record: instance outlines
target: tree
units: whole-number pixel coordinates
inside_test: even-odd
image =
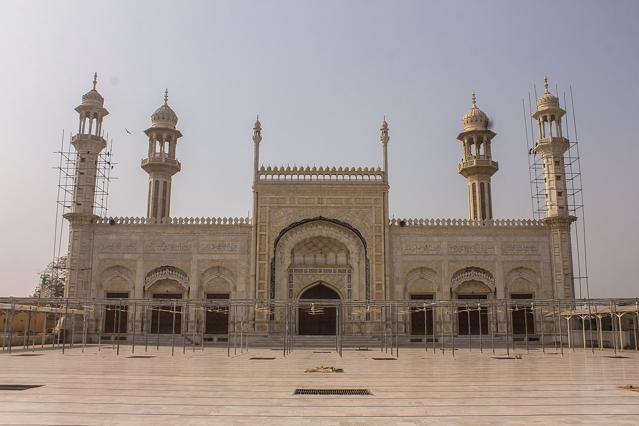
[[[64,297],[64,288],[66,280],[67,270],[67,256],[61,256],[48,264],[44,271],[40,272],[40,281],[34,291],[32,297],[53,298]]]

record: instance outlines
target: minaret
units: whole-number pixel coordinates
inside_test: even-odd
[[[142,160],[141,166],[149,175],[149,182],[147,206],[147,218],[153,221],[158,222],[170,217],[170,208],[172,176],[181,170],[181,164],[176,159],[176,147],[178,138],[182,137],[181,132],[175,128],[179,118],[168,104],[168,90],[165,90],[164,104],[151,115],[152,126],[144,131],[149,138],[148,149],[148,157]]]
[[[258,115],[254,124],[253,131],[253,137],[252,137],[254,144],[254,183],[257,182],[258,173],[259,165],[259,146],[262,139],[261,132],[261,124],[259,120],[259,115]]]
[[[71,142],[77,153],[73,197],[73,202],[69,211],[63,215],[69,222],[69,237],[67,266],[68,270],[65,291],[65,297],[89,297],[89,285],[93,238],[91,226],[95,219],[94,208],[97,170],[99,153],[106,147],[106,142],[102,135],[102,127],[103,119],[109,112],[103,107],[104,99],[96,89],[98,73],[94,74],[93,87],[90,91],[83,95],[81,104],[75,108],[79,115],[79,122],[78,133],[72,137]]]
[[[573,298],[574,294],[570,224],[577,218],[569,216],[565,176],[564,154],[569,148],[569,142],[567,138],[563,137],[561,121],[566,112],[560,107],[559,99],[549,91],[547,77],[544,77],[544,93],[537,100],[537,110],[532,116],[537,120],[539,136],[535,143],[534,149],[535,153],[541,156],[543,164],[546,206],[546,217],[542,220],[551,229],[551,247],[552,265],[555,287],[555,297]]]
[[[488,119],[485,113],[476,106],[476,95],[473,91],[471,108],[463,118],[463,131],[456,138],[463,143],[464,153],[463,161],[458,165],[458,172],[467,179],[469,215],[471,220],[489,220],[493,218],[491,186],[491,177],[498,171],[498,162],[492,161],[491,150],[491,141],[497,134],[488,129]]]
[[[384,179],[385,183],[388,183],[388,154],[387,147],[389,140],[389,128],[384,116],[380,126],[380,141],[382,145],[383,149],[383,159]]]

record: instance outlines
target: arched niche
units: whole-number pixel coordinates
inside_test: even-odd
[[[531,269],[524,267],[518,267],[511,270],[507,275],[507,291],[509,295],[518,294],[532,294],[534,298],[539,291],[539,277],[537,273]]]
[[[409,299],[412,294],[437,294],[439,290],[439,286],[437,284],[437,273],[432,269],[425,267],[421,267],[410,270],[407,274],[406,277],[403,295],[402,295],[404,299]]]
[[[291,252],[291,264],[298,266],[345,266],[350,264],[350,252],[348,248],[345,244],[334,238],[325,236],[314,236],[301,241],[294,246]]]
[[[271,298],[282,299],[293,297],[297,292],[297,284],[291,282],[291,268],[304,268],[313,253],[315,265],[306,265],[321,269],[339,269],[338,273],[343,275],[338,286],[336,278],[330,274],[323,276],[321,270],[317,276],[308,279],[331,282],[335,281],[335,285],[343,295],[349,295],[352,300],[361,300],[369,297],[368,276],[368,260],[366,256],[366,247],[362,241],[361,235],[340,222],[339,224],[327,219],[318,219],[301,222],[286,228],[278,237],[275,247],[275,252],[271,267]],[[334,261],[342,264],[332,265],[319,263],[332,261],[334,256]],[[302,265],[296,265],[296,252],[298,253],[297,261],[303,260]]]
[[[455,287],[454,292],[458,295],[462,294],[465,295],[485,295],[490,296],[494,290],[483,282],[475,280],[469,280],[462,283]]]
[[[133,291],[133,272],[125,266],[120,265],[116,265],[108,268],[103,271],[100,276],[100,288],[99,286],[97,297],[101,298],[106,297],[107,293],[128,293]]]
[[[178,267],[168,266],[161,266],[153,269],[146,274],[144,284],[144,290],[148,293],[165,293],[178,292],[184,294],[188,293],[189,285],[188,275]]]
[[[236,291],[235,280],[235,274],[230,270],[222,266],[216,266],[207,269],[201,274],[200,283],[200,297],[204,298],[208,294],[224,294],[235,295]]]
[[[299,295],[298,299],[302,300],[315,299],[342,299],[339,290],[329,284],[325,282],[317,282],[302,290]]]
[[[481,288],[484,293],[494,294],[495,290],[495,279],[491,272],[482,268],[471,266],[456,271],[452,276],[451,281],[451,287],[453,291],[458,294],[469,291],[472,293],[472,289],[475,288],[478,293],[480,288]]]

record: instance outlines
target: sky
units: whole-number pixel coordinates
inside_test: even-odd
[[[542,87],[544,74],[561,93],[573,89],[581,162],[586,223],[590,295],[598,297],[637,297],[639,288],[636,270],[639,202],[636,127],[639,98],[639,1],[564,1],[320,1],[72,1],[0,1],[0,127],[3,159],[0,169],[0,295],[26,296],[34,290],[41,270],[52,260],[57,189],[56,154],[63,130],[67,136],[78,127],[76,107],[98,72],[98,88],[110,112],[103,125],[113,143],[114,167],[109,199],[110,216],[145,216],[147,175],[139,166],[147,151],[146,129],[153,111],[162,104],[165,87],[182,133],[177,152],[183,170],[173,178],[172,216],[247,216],[251,208],[252,151],[251,130],[257,113],[263,126],[261,158],[264,165],[379,166],[382,160],[378,126],[384,114],[389,124],[390,213],[393,217],[467,218],[465,179],[456,172],[463,151],[456,137],[475,90],[479,107],[490,116],[496,134],[491,150],[500,167],[492,182],[495,218],[532,218],[522,99]]]

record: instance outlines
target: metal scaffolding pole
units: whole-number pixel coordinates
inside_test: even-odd
[[[133,333],[132,340],[131,353],[134,354],[135,352],[136,329],[137,327],[137,303],[134,302],[133,317],[133,328],[132,326]]]

